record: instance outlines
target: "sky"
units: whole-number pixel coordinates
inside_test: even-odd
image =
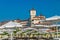
[[[41,12],[42,14],[43,15],[47,17],[45,18],[51,17],[56,15],[60,16],[60,0],[0,0],[0,21],[10,20],[19,19],[24,20],[30,18],[30,12],[29,11],[33,8],[37,11],[36,16],[39,16]]]

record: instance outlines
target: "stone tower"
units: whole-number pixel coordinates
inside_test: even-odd
[[[33,19],[36,15],[36,11],[33,7],[30,11],[30,15],[31,27],[33,26]]]

